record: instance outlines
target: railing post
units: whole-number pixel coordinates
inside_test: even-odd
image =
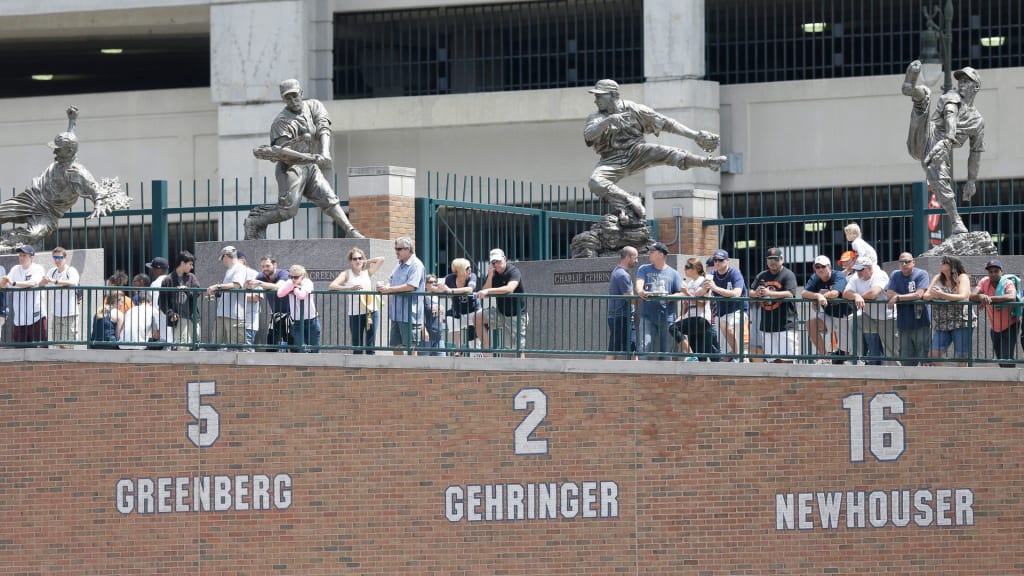
[[[443,275],[443,270],[436,268],[437,245],[436,247],[437,229],[436,216],[432,199],[428,198],[415,198],[415,238],[417,253],[424,265],[424,269],[428,273],[433,272],[439,275]]]
[[[928,250],[928,227],[926,210],[928,205],[928,186],[927,182],[916,182],[912,184],[911,193],[911,208],[912,214],[911,218],[912,244],[914,254],[921,254]]]
[[[551,247],[550,218],[546,211],[542,211],[532,218],[531,250],[530,259],[539,261],[551,259]]]
[[[168,200],[168,182],[164,180],[153,180],[151,191],[151,246],[150,259],[158,256],[169,257],[168,250],[168,218],[167,214]]]

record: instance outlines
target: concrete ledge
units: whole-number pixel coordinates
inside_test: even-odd
[[[860,381],[927,380],[934,382],[1024,382],[1024,364],[1019,368],[980,367],[951,369],[947,367],[847,366],[794,364],[674,362],[605,360],[601,358],[531,358],[527,360],[507,358],[425,357],[395,356],[383,354],[371,356],[342,353],[304,354],[164,351],[129,351],[30,349],[2,349],[0,353],[0,364],[53,362],[95,364],[181,365],[217,365],[265,367],[340,367],[344,368],[457,372],[557,373],[584,374],[679,375],[681,386],[686,386],[689,379],[702,376],[733,376],[744,379],[757,377]],[[641,366],[643,374],[637,374]]]

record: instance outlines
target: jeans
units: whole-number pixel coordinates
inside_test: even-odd
[[[993,351],[997,359],[1014,359],[1020,324],[1014,323],[1001,332],[990,331],[990,337],[993,347]],[[1012,363],[1000,363],[1000,367],[1012,368],[1016,365]]]
[[[379,311],[375,311],[371,313],[352,315],[349,316],[349,327],[351,339],[351,345],[356,348],[353,354],[361,354],[374,355],[375,351],[377,328],[379,324]],[[361,350],[360,347],[366,347]]]
[[[319,353],[319,349],[321,336],[321,328],[318,317],[313,319],[298,320],[293,322],[292,329],[293,338],[297,351],[309,353]],[[304,346],[310,349],[302,350]]]
[[[675,342],[670,333],[669,327],[674,319],[662,318],[655,320],[641,317],[640,328],[641,340],[639,348],[643,353],[662,352],[668,353],[674,350]],[[670,360],[670,356],[660,356],[646,356],[645,359],[656,360]]]

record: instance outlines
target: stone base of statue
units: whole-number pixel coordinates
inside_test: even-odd
[[[571,242],[571,252],[572,258],[589,258],[603,256],[618,256],[619,251],[626,246],[631,246],[643,251],[651,242],[651,228],[641,221],[629,219],[621,215],[605,214],[600,222],[593,224],[589,230],[575,236]]]
[[[944,240],[940,245],[936,246],[920,255],[922,257],[949,255],[954,255],[959,257],[970,256],[984,256],[998,254],[989,232],[983,231],[956,234]]]

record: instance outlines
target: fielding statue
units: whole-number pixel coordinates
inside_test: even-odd
[[[257,147],[253,152],[257,158],[276,162],[275,175],[278,186],[279,199],[277,205],[264,205],[253,208],[244,223],[245,239],[266,239],[266,226],[294,218],[298,211],[303,197],[312,201],[339,226],[347,238],[365,238],[351,224],[328,180],[333,172],[330,120],[322,103],[314,99],[303,100],[301,86],[297,80],[289,79],[280,83],[279,90],[286,107],[274,119],[270,132],[270,144]]]
[[[14,223],[19,225],[0,235],[0,253],[11,253],[24,244],[41,244],[43,239],[57,229],[60,218],[82,198],[88,198],[94,203],[94,209],[88,218],[93,219],[103,216],[113,210],[128,208],[131,199],[121,190],[118,178],[105,178],[98,183],[88,170],[77,162],[78,141],[75,132],[78,110],[74,105],[66,109],[68,129],[55,137],[48,145],[53,150],[54,162],[23,191],[0,204],[0,223]]]
[[[967,179],[963,188],[963,201],[968,203],[975,194],[981,154],[984,150],[984,119],[974,106],[974,99],[981,86],[980,75],[972,67],[965,67],[953,73],[958,82],[957,89],[948,91],[939,98],[934,111],[930,111],[930,89],[918,83],[921,70],[921,62],[916,60],[908,66],[901,92],[913,100],[907,143],[908,152],[913,158],[920,160],[932,192],[950,217],[953,235],[967,233],[968,229],[959,215],[951,179],[952,149],[962,147],[969,139],[970,145],[967,166]]]
[[[646,214],[642,196],[628,192],[617,185],[620,180],[634,173],[653,166],[665,165],[684,170],[696,167],[704,167],[717,171],[726,160],[725,156],[697,155],[675,147],[645,142],[645,134],[659,135],[663,131],[673,133],[693,140],[706,152],[713,152],[719,147],[719,136],[707,131],[696,131],[644,105],[621,99],[617,82],[607,79],[598,81],[589,92],[595,95],[596,112],[589,116],[583,134],[586,145],[599,154],[600,158],[589,179],[590,191],[610,203],[613,213],[588,231],[576,236],[572,242],[573,257],[588,257],[606,253],[617,253],[623,238],[632,238],[635,246],[649,244],[649,230],[645,225]],[[647,238],[636,244],[638,234]]]

